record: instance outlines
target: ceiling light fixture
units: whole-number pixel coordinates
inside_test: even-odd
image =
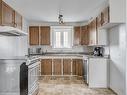
[[[60,13],[58,19],[59,20],[59,24],[64,24],[63,17],[62,13],[61,15]]]
[[[62,12],[62,0],[59,0],[59,8],[58,12],[59,10],[58,14],[59,12],[58,16],[58,20],[59,24],[64,24]]]

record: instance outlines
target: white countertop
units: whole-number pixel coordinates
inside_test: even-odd
[[[26,56],[2,56],[1,58],[0,56],[0,60],[27,60],[29,58]]]
[[[0,60],[31,60],[35,58],[35,57],[39,57],[41,59],[64,59],[62,58],[67,59],[83,59],[87,58],[85,59],[92,58],[110,58],[107,56],[101,57],[89,55],[79,54],[48,54],[44,55],[36,55],[28,57],[26,56],[4,56],[0,57]]]
[[[106,59],[110,58],[108,56],[104,56],[102,57],[90,55],[78,54],[48,54],[44,55],[35,55],[41,58],[42,59],[82,59],[95,58],[108,58]]]

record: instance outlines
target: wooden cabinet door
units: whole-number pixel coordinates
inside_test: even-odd
[[[83,76],[83,60],[79,59],[78,60],[78,74],[79,76]]]
[[[92,21],[89,25],[89,45],[93,45],[93,30]]]
[[[102,13],[102,25],[104,25],[108,23],[109,23],[110,18],[109,14],[110,16],[109,11],[109,7],[108,7],[104,9]]]
[[[72,69],[72,75],[76,75],[76,62],[73,58]]]
[[[73,59],[72,70],[72,74],[74,75],[78,75],[78,66],[77,59]]]
[[[93,44],[96,45],[97,43],[97,29],[96,24],[96,20],[95,18],[92,22],[92,33],[93,37],[92,35]]]
[[[63,62],[63,74],[66,75],[71,75],[71,59],[64,59]]]
[[[41,64],[41,74],[44,75],[52,75],[52,59],[42,59]]]
[[[102,25],[102,14],[99,14],[97,18],[96,17],[97,23],[97,29],[99,29]]]
[[[4,2],[2,0],[2,25],[10,26],[14,26],[14,10],[10,7]]]
[[[30,26],[29,29],[29,41],[30,45],[39,45],[39,26]]]
[[[73,59],[73,64],[72,65],[73,73],[72,71],[73,75],[83,76],[83,61],[80,59]]]
[[[78,27],[74,27],[74,44],[75,46],[80,45],[81,41],[81,30],[80,26],[76,26]]]
[[[22,29],[22,16],[18,13],[15,11],[15,23],[14,24],[16,28]]]
[[[40,29],[41,41],[41,45],[50,45],[50,27],[48,26],[41,26]]]
[[[86,26],[82,26],[81,29],[81,45],[88,45],[89,43],[89,32],[87,24]]]
[[[62,75],[62,71],[61,66],[62,62],[61,64],[61,59],[53,59],[53,65],[54,69],[53,74],[56,75]]]
[[[92,45],[96,45],[97,43],[97,32],[96,23],[96,19],[94,19],[89,25],[89,44]]]

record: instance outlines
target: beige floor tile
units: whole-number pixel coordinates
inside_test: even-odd
[[[44,78],[39,78],[41,79],[40,82],[39,94],[37,95],[117,95],[115,94],[110,90],[108,89],[92,89],[88,88],[87,84],[81,79],[83,78],[66,78],[68,77],[64,78],[58,77],[53,79],[50,77],[42,77]]]

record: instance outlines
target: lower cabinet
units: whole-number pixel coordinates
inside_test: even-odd
[[[73,59],[72,70],[73,68],[72,73],[74,75],[83,76],[83,60],[81,59]]]
[[[104,58],[89,58],[89,83],[88,83],[90,88],[107,88],[108,86],[108,59]]]
[[[62,75],[62,71],[61,67],[62,63],[61,65],[61,59],[53,59],[53,75]]]
[[[81,59],[42,59],[41,66],[41,75],[72,75],[83,76],[83,60]]]
[[[41,74],[44,75],[52,75],[52,59],[42,59],[41,64]]]
[[[63,75],[71,75],[72,71],[71,73],[71,66],[72,60],[70,59],[63,59]]]

